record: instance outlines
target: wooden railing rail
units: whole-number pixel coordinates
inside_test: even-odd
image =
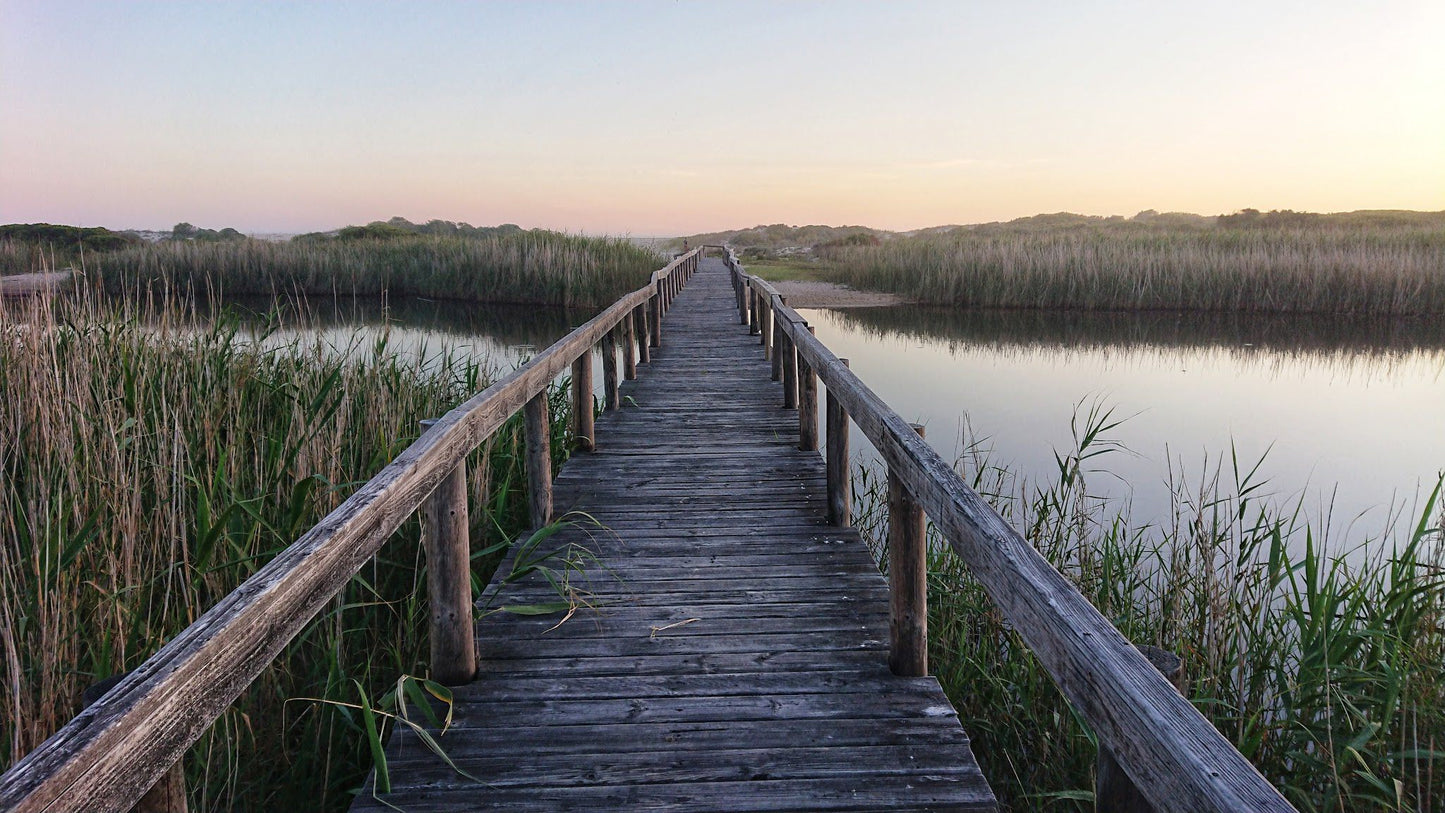
[[[699,263],[700,249],[683,254],[653,274],[647,285],[623,297],[526,364],[446,414],[358,491],[81,713],[0,777],[0,811],[122,811],[140,799],[369,559],[389,537],[445,480],[454,483],[466,457],[520,410],[527,409],[528,462],[541,470],[528,473],[531,487],[545,492],[545,508],[533,502],[532,519],[550,518],[550,456],[546,449],[546,388],[580,359],[590,378],[592,349],[630,319],[642,360],[647,361],[649,329],[652,347],[659,346],[660,319]],[[431,499],[429,510],[454,545],[458,517],[443,517],[465,493]],[[591,448],[592,392],[588,383],[578,401],[577,436]],[[471,619],[471,595],[452,590],[466,606],[445,608],[453,616]],[[455,665],[456,652],[442,656]]]
[[[1101,744],[1156,809],[1184,811],[1292,811],[1288,801],[1153,667],[1147,659],[928,445],[926,441],[821,343],[804,321],[766,281],[746,273],[730,250],[727,257],[743,316],[762,333],[765,347],[776,344],[768,333],[778,330],[797,354],[798,368],[821,378],[838,410],[852,420],[875,446],[897,482],[932,521],[1097,736]],[[816,448],[816,415],[799,415],[806,448],[809,422]],[[845,512],[841,498],[836,510]]]

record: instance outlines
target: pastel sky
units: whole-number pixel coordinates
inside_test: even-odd
[[[298,232],[400,216],[636,235],[680,234],[770,223],[862,224],[895,229],[996,220],[1052,211],[1129,215],[1147,208],[1216,214],[1246,207],[1338,211],[1365,208],[1445,209],[1445,4],[1442,0],[1134,2],[296,2],[95,2],[0,0],[0,222],[50,222],[165,229],[179,221],[251,232]]]

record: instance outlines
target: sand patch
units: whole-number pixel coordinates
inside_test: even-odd
[[[907,304],[907,300],[895,294],[875,291],[862,291],[834,283],[818,281],[780,281],[771,283],[786,299],[789,306],[795,308],[842,308],[875,307]]]

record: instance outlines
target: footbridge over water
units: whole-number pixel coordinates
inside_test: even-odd
[[[953,707],[927,669],[925,515],[966,563],[1100,739],[1100,810],[1285,811],[1290,806],[1118,631],[954,473],[926,442],[823,345],[778,293],[719,246],[688,252],[525,366],[453,410],[338,509],[0,779],[0,810],[124,810],[141,797],[415,510],[426,508],[433,679],[455,686],[451,725],[439,738],[445,759],[403,726],[387,745],[388,776],[370,781],[352,810],[462,811],[659,810],[695,811],[990,810],[997,806]],[[470,585],[465,457],[518,411],[526,416],[532,523],[550,531],[514,548],[478,602]],[[857,425],[889,466],[889,574],[885,579],[851,524],[847,442],[850,423]],[[546,388],[571,370],[577,453],[552,477]],[[571,615],[476,612],[476,606],[546,607],[560,593],[576,606]],[[601,417],[595,419],[592,352],[602,353]]]

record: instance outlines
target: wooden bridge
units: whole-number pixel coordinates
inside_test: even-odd
[[[349,500],[0,779],[0,811],[124,810],[145,794],[412,512],[426,506],[433,679],[456,686],[452,725],[440,739],[451,765],[403,728],[388,743],[389,782],[372,780],[352,810],[677,810],[681,811],[978,810],[996,806],[952,706],[927,670],[924,514],[968,565],[1100,741],[1100,810],[1289,811],[1289,805],[1147,661],[828,349],[768,284],[745,273],[730,252],[705,260],[701,248],[684,255],[524,367],[452,411]],[[478,603],[484,609],[569,603],[567,616],[472,611],[465,457],[518,411],[525,412],[532,519],[551,531],[515,547]],[[889,464],[889,580],[884,579],[850,523],[847,434],[851,420]],[[571,367],[578,452],[553,480],[548,445],[547,386]],[[603,416],[594,422],[591,353],[598,346],[604,359]],[[819,381],[827,387],[827,458],[819,456]]]

